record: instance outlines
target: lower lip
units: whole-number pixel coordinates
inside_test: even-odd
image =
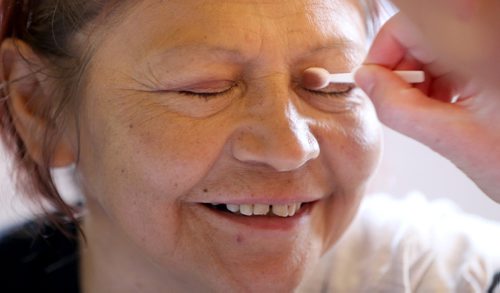
[[[310,216],[312,209],[317,202],[306,203],[294,216],[287,217],[269,216],[248,216],[230,213],[230,212],[219,211],[206,206],[202,204],[199,204],[203,209],[211,214],[216,216],[218,220],[227,221],[235,224],[238,226],[242,226],[256,230],[269,231],[274,231],[272,232],[281,231],[285,232],[287,231],[291,231],[305,223]]]

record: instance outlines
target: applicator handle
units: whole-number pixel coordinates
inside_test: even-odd
[[[425,81],[425,74],[423,71],[415,70],[395,70],[394,73],[399,76],[404,80],[409,83],[421,83]],[[329,83],[354,83],[354,72],[350,73],[338,73],[329,75]]]

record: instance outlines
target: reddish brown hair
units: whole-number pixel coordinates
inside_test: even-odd
[[[54,183],[50,170],[50,165],[54,148],[61,135],[61,126],[74,121],[67,121],[70,116],[63,114],[77,92],[77,88],[88,59],[85,52],[76,52],[71,47],[72,37],[100,14],[112,2],[117,3],[121,1],[99,0],[0,0],[0,43],[9,38],[20,40],[26,43],[38,54],[48,61],[49,67],[41,70],[59,81],[57,93],[52,94],[53,103],[36,113],[47,120],[48,124],[43,143],[42,164],[35,162],[29,155],[26,146],[15,128],[12,115],[9,109],[9,84],[15,81],[4,82],[1,89],[0,104],[0,138],[3,142],[7,150],[12,156],[17,188],[45,208],[47,203],[75,223],[76,210],[67,204],[61,197]],[[53,218],[55,224],[60,226],[60,222]]]

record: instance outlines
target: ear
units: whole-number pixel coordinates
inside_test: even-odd
[[[24,42],[16,39],[6,39],[0,47],[0,73],[5,87],[4,90],[8,96],[8,104],[16,130],[25,144],[28,154],[39,166],[44,164],[45,135],[57,129],[48,129],[56,127],[52,121],[47,121],[47,113],[55,99],[51,97],[54,87],[54,80],[46,74],[40,73],[46,65],[38,55]],[[50,167],[60,167],[72,164],[75,160],[75,153],[72,148],[68,137],[63,135],[57,143],[53,152]]]

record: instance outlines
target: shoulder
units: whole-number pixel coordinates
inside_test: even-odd
[[[495,275],[500,269],[500,224],[465,214],[448,201],[430,202],[420,195],[413,195],[403,199],[397,199],[388,196],[379,195],[366,198],[358,215],[349,229],[339,243],[325,255],[320,270],[326,280],[327,287],[334,292],[486,292],[495,281]]]
[[[78,292],[78,243],[76,236],[76,229],[75,225],[67,224],[65,227],[69,235],[64,234],[47,220],[32,221],[19,225],[9,227],[0,231],[0,281],[2,292]]]
[[[395,199],[391,197],[381,195],[370,198],[366,201],[358,221],[361,228],[359,233],[369,235],[370,242],[383,244],[390,249],[385,249],[392,266],[392,271],[380,277],[390,279],[402,273],[406,275],[406,280],[400,278],[400,283],[413,291],[422,292],[484,292],[495,282],[494,277],[500,268],[500,224],[464,213],[458,207],[448,200],[428,201],[422,194],[414,193],[403,199]],[[377,247],[373,247],[374,251],[385,251]],[[386,234],[375,232],[385,230]]]

